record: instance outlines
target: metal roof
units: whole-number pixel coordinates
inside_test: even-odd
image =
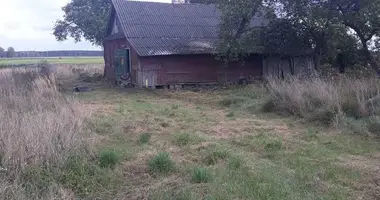
[[[125,36],[140,56],[172,55],[185,54],[203,54],[215,52],[215,45],[218,39],[218,34],[220,18],[220,12],[216,9],[214,5],[196,4],[175,4],[163,3],[145,2],[122,0],[112,0],[116,13],[119,19]],[[262,17],[258,17],[252,20],[252,25],[257,26],[263,25],[266,21]]]

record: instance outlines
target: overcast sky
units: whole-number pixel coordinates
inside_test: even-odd
[[[54,22],[58,19],[62,18],[63,13],[60,8],[71,0],[0,0],[0,47],[6,48],[10,46],[14,47],[17,50],[87,50],[100,49],[100,47],[92,46],[90,43],[86,42],[75,43],[72,39],[64,42],[57,42],[52,33]],[[171,0],[147,0],[145,1],[162,2],[171,2]]]

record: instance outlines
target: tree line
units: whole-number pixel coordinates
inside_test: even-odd
[[[6,51],[4,48],[0,47],[0,58],[6,57],[9,58],[15,57],[16,53],[14,48],[12,47],[8,47]]]
[[[380,0],[233,0],[187,0],[191,3],[215,4],[221,12],[221,20],[219,33],[220,39],[217,46],[218,57],[227,63],[236,60],[242,59],[251,52],[253,47],[259,48],[263,51],[287,55],[298,54],[308,52],[314,56],[317,71],[321,65],[337,66],[343,73],[347,67],[362,66],[371,66],[373,70],[380,74],[379,65],[376,56],[380,48]],[[57,40],[65,40],[69,37],[73,37],[78,42],[82,38],[101,46],[111,9],[111,0],[71,0],[66,6],[61,9],[65,12],[63,20],[57,20],[54,30],[54,34]],[[264,15],[268,20],[266,26],[259,29],[250,26],[253,16]]]

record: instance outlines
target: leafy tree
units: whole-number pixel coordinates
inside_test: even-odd
[[[12,47],[8,47],[6,54],[7,57],[10,58],[15,57],[15,55],[16,53],[14,48]]]
[[[0,48],[0,57],[4,57],[5,51],[5,49],[1,47]]]
[[[74,38],[78,42],[83,38],[97,45],[101,45],[105,35],[107,24],[111,9],[111,0],[71,0],[67,5],[62,8],[64,12],[63,20],[57,20],[54,29],[54,35],[58,41],[62,41],[66,40],[70,37]]]
[[[378,64],[371,52],[370,45],[369,45],[372,40],[377,40],[376,36],[380,36],[380,0],[334,0],[333,5],[336,10],[335,14],[342,24],[354,31],[356,36],[358,37],[361,44],[364,55],[366,59],[374,70],[378,73],[380,73],[380,70]]]

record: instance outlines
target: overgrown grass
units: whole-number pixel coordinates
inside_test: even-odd
[[[105,150],[100,153],[99,160],[99,165],[103,168],[114,168],[117,163],[119,162],[119,157],[115,151],[109,150]]]
[[[296,78],[289,78],[285,80],[273,79],[268,79],[268,83],[267,87],[270,94],[270,98],[264,107],[265,111],[272,111],[294,115],[304,118],[312,122],[318,122],[322,124],[339,126],[343,123],[345,119],[369,119],[370,117],[379,115],[380,107],[380,81],[375,78],[357,79],[346,77],[341,77],[337,80],[333,80],[319,77],[304,78],[306,79]],[[375,130],[369,127],[373,127],[377,120],[367,120],[369,124],[367,131]],[[371,132],[376,134],[376,130]]]
[[[175,143],[180,146],[184,146],[189,145],[192,140],[191,135],[188,133],[181,133],[177,135],[176,135],[175,139]]]
[[[174,170],[174,163],[170,157],[169,153],[165,152],[160,152],[159,154],[155,156],[152,160],[149,161],[149,168],[151,172],[156,173],[162,173],[166,174]]]
[[[194,169],[192,177],[192,181],[195,183],[206,183],[210,181],[212,177],[212,176],[208,169],[206,168],[200,168],[198,167]]]
[[[43,167],[60,166],[65,163],[67,159],[78,147],[82,145],[82,124],[83,118],[82,114],[78,112],[79,104],[75,99],[69,98],[63,95],[59,92],[54,74],[46,73],[42,75],[38,69],[4,69],[0,71],[0,114],[2,118],[0,122],[0,161],[1,167],[7,170],[0,173],[0,190],[7,190],[7,198],[16,199],[22,199],[27,198],[28,188],[20,182],[20,175],[27,173],[26,169]],[[44,181],[51,178],[47,175],[43,175],[35,186],[37,190],[35,192],[42,198],[50,195],[54,196],[53,191],[59,189],[60,185],[42,185]],[[11,187],[16,187],[14,191],[8,191]]]

